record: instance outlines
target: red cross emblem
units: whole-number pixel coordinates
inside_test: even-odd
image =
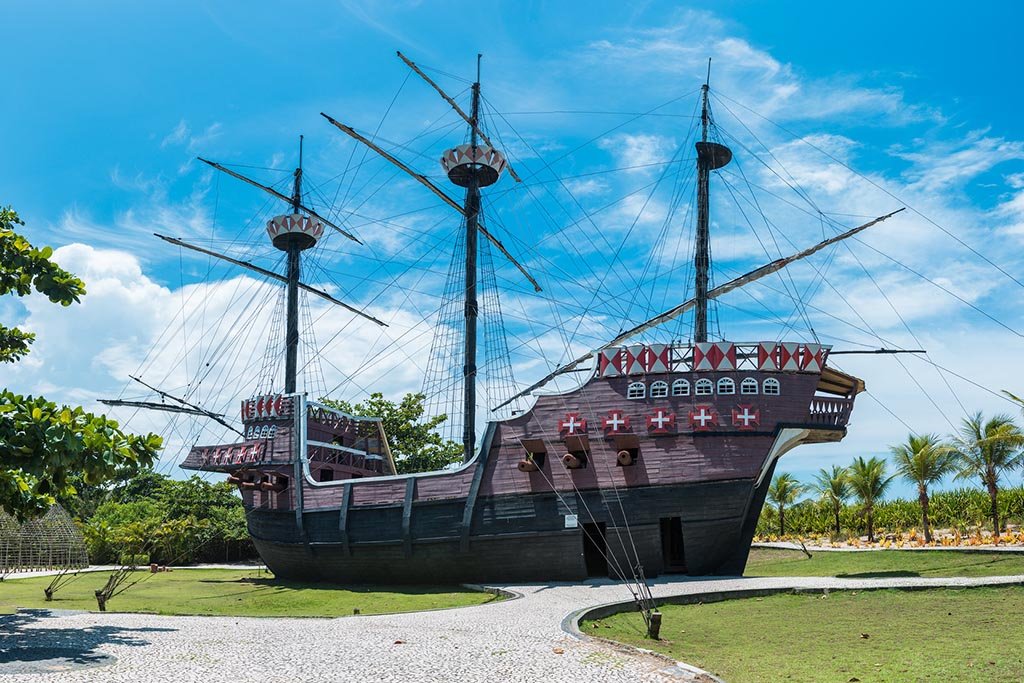
[[[559,424],[560,432],[564,432],[568,435],[574,435],[586,432],[587,426],[586,420],[580,417],[578,413],[567,413],[565,419]]]
[[[713,426],[718,426],[718,415],[711,405],[697,405],[695,409],[689,412],[689,418],[690,426],[696,431],[707,431]]]
[[[666,433],[675,426],[675,414],[663,409],[656,409],[654,413],[646,416],[646,422],[649,433]]]
[[[630,430],[630,420],[628,416],[625,416],[621,410],[613,409],[608,414],[602,421],[603,428],[607,433],[614,434]]]
[[[753,408],[749,405],[741,405],[732,410],[732,425],[741,430],[752,430],[759,426],[760,420],[759,410]]]

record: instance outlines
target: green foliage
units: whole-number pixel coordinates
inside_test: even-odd
[[[990,503],[990,517],[994,532],[997,536],[1002,528],[998,506],[998,496],[999,480],[1003,474],[1024,465],[1024,434],[1008,415],[997,415],[986,421],[980,412],[963,419],[961,428],[954,438],[954,446],[959,462],[958,478],[980,478],[989,495]]]
[[[988,493],[978,489],[960,488],[930,494],[930,520],[933,527],[958,530],[963,535],[986,524],[990,518]],[[788,533],[809,536],[825,536],[834,534],[834,524],[828,504],[817,500],[802,502],[786,509],[786,524]],[[917,500],[894,499],[875,503],[874,518],[876,529],[885,533],[904,533],[921,527],[921,508]],[[999,489],[997,502],[1001,518],[1010,523],[1024,526],[1024,487]],[[866,530],[866,521],[857,505],[843,504],[840,515],[843,533],[862,535]],[[773,506],[765,506],[760,517],[756,533],[762,536],[778,534],[778,512]]]
[[[32,333],[24,332],[16,328],[8,328],[0,323],[0,363],[11,362],[18,360],[29,353],[29,346],[34,340],[36,336]]]
[[[868,540],[874,541],[874,508],[877,501],[881,500],[892,481],[893,476],[886,476],[886,463],[884,459],[875,457],[866,460],[858,455],[854,460],[849,469],[849,479],[852,490],[861,503],[861,511],[866,520]]]
[[[921,518],[926,542],[930,543],[932,539],[930,528],[928,487],[939,482],[956,469],[957,457],[953,447],[942,442],[937,435],[917,435],[911,434],[905,443],[891,447],[890,451],[896,464],[897,474],[917,486],[921,513]]]
[[[36,249],[22,236],[15,232],[15,226],[25,224],[11,208],[0,208],[0,296],[12,293],[18,296],[28,295],[33,289],[45,295],[53,302],[66,306],[78,301],[85,292],[84,283],[49,260],[54,251],[49,247]],[[34,338],[33,334],[0,325],[0,363],[16,361],[26,355]]]
[[[955,452],[952,446],[943,443],[939,437],[933,434],[917,435],[911,434],[905,443],[890,448],[896,467],[897,474],[922,489],[939,482],[956,469],[957,461]]]
[[[81,296],[85,294],[85,287],[83,282],[51,261],[53,250],[49,246],[37,250],[23,237],[15,232],[14,226],[25,224],[11,208],[0,209],[0,290],[0,296],[11,293],[21,296],[29,295],[33,287],[53,302],[66,306],[79,301]]]
[[[231,484],[206,482],[196,476],[181,481],[148,471],[124,487],[110,492],[108,498],[82,526],[92,562],[98,564],[113,563],[126,554],[146,555],[150,561],[162,564],[187,564],[197,562],[221,562],[254,557],[255,553],[248,535],[243,504]]]
[[[985,420],[980,412],[963,420],[961,428],[954,438],[954,447],[959,458],[960,470],[958,476],[962,478],[978,477],[986,487],[997,486],[1000,476],[1004,473],[1020,467],[1024,462],[1024,434],[1008,415],[998,415]]]
[[[3,388],[0,392],[0,507],[20,519],[42,514],[56,501],[72,499],[77,492],[76,480],[89,486],[112,478],[120,471],[149,467],[157,455],[162,442],[157,435],[137,436],[123,433],[115,421],[86,412],[80,408],[58,405],[40,397],[23,397]],[[85,292],[84,283],[51,261],[52,248],[37,249],[15,231],[14,226],[24,224],[12,209],[0,209],[0,295],[27,296],[33,289],[65,307],[78,301]],[[16,361],[26,355],[34,338],[32,334],[0,325],[0,363]]]
[[[150,563],[149,555],[141,553],[135,554],[125,553],[120,556],[118,563],[125,566],[132,566],[137,567],[146,565]]]
[[[852,495],[852,489],[849,480],[849,473],[846,468],[833,465],[831,472],[824,469],[819,470],[815,477],[813,487],[819,494],[823,503],[827,504],[832,511],[834,522],[833,532],[837,537],[841,532],[841,512],[846,500]]]
[[[0,390],[0,504],[8,512],[22,519],[44,512],[59,497],[73,497],[77,491],[72,478],[78,475],[85,484],[95,484],[114,477],[125,468],[151,467],[161,446],[161,438],[155,435],[140,436],[122,433],[116,421],[86,412],[80,407],[61,406],[39,397],[17,395],[7,390]]]
[[[405,395],[400,403],[385,400],[381,393],[373,393],[367,401],[353,405],[345,401],[321,399],[323,403],[339,410],[358,416],[380,417],[399,474],[440,470],[462,459],[463,448],[460,444],[444,439],[435,429],[447,420],[446,414],[423,420],[425,409],[424,403],[425,397],[422,393],[410,393]]]
[[[767,494],[768,501],[778,509],[779,534],[785,535],[785,508],[794,504],[799,496],[803,493],[804,487],[791,475],[787,473],[781,473],[776,476],[770,485]]]

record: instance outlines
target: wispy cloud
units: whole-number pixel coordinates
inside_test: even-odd
[[[203,147],[221,135],[223,127],[219,122],[214,122],[198,132],[194,132],[186,120],[182,119],[161,141],[160,146],[163,149],[170,147],[183,147],[190,153],[201,151]]]
[[[1006,162],[1024,159],[1024,142],[1008,140],[998,136],[991,136],[989,130],[983,129],[970,132],[961,138],[946,140],[919,140],[908,148],[896,147],[891,151],[894,155],[911,163],[911,167],[904,174],[912,188],[932,193],[953,189],[959,189],[982,174]]]

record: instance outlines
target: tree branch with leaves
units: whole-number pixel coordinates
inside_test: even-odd
[[[41,514],[60,497],[72,497],[77,492],[71,480],[78,478],[90,485],[111,479],[126,468],[132,470],[152,466],[162,444],[158,435],[138,436],[122,432],[117,422],[76,407],[56,404],[38,396],[24,396],[5,389],[0,390],[0,507],[20,519]],[[85,293],[85,284],[51,260],[53,250],[48,247],[37,249],[14,229],[24,223],[11,208],[0,209],[0,295],[28,296],[33,290],[66,307],[78,302]],[[17,328],[0,325],[0,363],[16,362],[28,354],[35,335]]]

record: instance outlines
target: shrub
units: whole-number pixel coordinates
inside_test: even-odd
[[[937,529],[953,529],[965,536],[973,529],[984,526],[989,516],[989,504],[987,492],[977,489],[959,488],[932,494],[930,500],[930,514],[932,526]],[[828,505],[818,500],[806,500],[787,509],[786,515],[787,533],[794,535],[830,537],[833,523]],[[899,498],[875,504],[875,527],[879,534],[905,533],[920,526],[921,515],[919,501]],[[1008,523],[1020,525],[1024,520],[1024,487],[1000,489],[998,496],[1000,515]],[[841,528],[853,536],[861,536],[867,528],[856,502],[843,505],[840,516]],[[756,534],[763,538],[778,532],[777,510],[767,504],[763,509],[756,528]]]
[[[247,532],[245,515],[241,500],[232,486],[225,483],[212,484],[195,477],[180,482],[162,475],[151,473],[136,486],[130,485],[112,493],[106,501],[100,504],[88,520],[80,522],[89,552],[91,562],[95,564],[112,564],[126,555],[146,555],[145,565],[151,561],[163,564],[186,564],[198,562],[219,562],[252,558],[257,555]]]

